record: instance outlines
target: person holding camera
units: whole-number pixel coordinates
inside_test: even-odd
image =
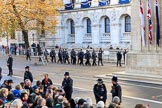
[[[63,88],[65,92],[65,96],[68,101],[71,99],[73,91],[73,81],[69,75],[69,72],[65,72],[64,75],[65,77],[62,83],[62,88]]]

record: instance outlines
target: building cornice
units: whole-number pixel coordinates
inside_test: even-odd
[[[81,11],[94,10],[102,9],[113,8],[127,7],[131,6],[132,3],[128,3],[130,4],[119,4],[113,5],[101,6],[86,8],[78,8],[71,10],[57,10],[61,13],[68,13]]]

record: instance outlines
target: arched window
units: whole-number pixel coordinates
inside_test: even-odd
[[[75,34],[75,28],[74,21],[72,19],[70,22],[71,34]]]
[[[125,19],[125,32],[131,32],[131,20],[130,16],[126,16]]]
[[[91,21],[88,17],[87,22],[87,33],[91,33]]]
[[[107,16],[104,20],[105,28],[105,33],[110,33],[110,21],[108,17]]]

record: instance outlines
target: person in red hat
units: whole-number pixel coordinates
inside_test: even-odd
[[[122,100],[122,91],[121,87],[118,83],[118,78],[115,76],[113,76],[112,79],[112,85],[113,83],[111,91],[112,95],[112,101],[114,97],[117,96],[120,98],[120,103],[118,104],[121,104]]]

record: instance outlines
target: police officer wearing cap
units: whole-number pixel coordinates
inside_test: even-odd
[[[12,70],[13,63],[13,59],[11,55],[12,54],[7,55],[9,56],[7,61],[7,65],[9,70],[9,72],[8,76],[12,76],[13,74],[13,68]]]
[[[122,91],[121,87],[118,83],[118,78],[115,76],[113,76],[112,79],[112,85],[113,83],[111,91],[112,95],[112,99],[116,96],[118,96],[120,99],[120,104],[122,100]]]
[[[94,85],[93,91],[95,96],[96,101],[96,105],[99,101],[104,101],[102,102],[106,103],[107,97],[107,90],[105,84],[103,84],[103,80],[99,78],[97,81],[97,84]]]
[[[65,72],[64,75],[65,78],[64,79],[62,83],[62,88],[63,88],[65,92],[65,96],[69,102],[70,98],[71,100],[73,89],[73,81],[69,75],[69,72]]]
[[[26,66],[25,69],[24,78],[24,82],[27,78],[28,79],[32,82],[33,82],[33,75],[32,74],[29,70],[29,66]]]

